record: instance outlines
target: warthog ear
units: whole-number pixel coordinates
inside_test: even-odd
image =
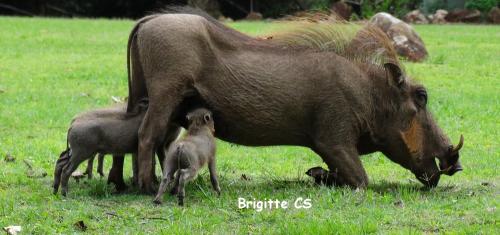
[[[384,67],[386,71],[389,81],[393,81],[396,86],[401,87],[401,86],[404,82],[405,81],[404,76],[401,69],[398,65],[389,62],[384,64]]]

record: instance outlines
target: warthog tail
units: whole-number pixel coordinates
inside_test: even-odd
[[[60,185],[61,179],[61,175],[65,166],[67,165],[71,156],[71,151],[68,147],[66,150],[61,153],[58,160],[57,160],[54,172],[53,195],[54,194],[56,194]]]
[[[127,50],[127,62],[128,84],[129,94],[127,108],[127,112],[131,112],[140,99],[147,95],[144,77],[142,76],[139,77],[138,75],[142,75],[142,68],[141,68],[137,50],[137,44],[136,40],[137,32],[142,24],[160,15],[159,14],[155,14],[144,17],[137,21],[130,34],[128,39]],[[131,70],[131,63],[133,63],[133,71],[136,76],[132,77]],[[131,56],[135,56],[132,60]],[[134,83],[132,86],[132,81]]]

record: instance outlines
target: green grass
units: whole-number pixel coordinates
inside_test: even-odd
[[[151,203],[152,197],[132,193],[116,195],[103,179],[96,178],[78,183],[70,180],[70,192],[67,198],[51,195],[52,172],[55,160],[66,145],[66,132],[70,119],[79,112],[112,104],[111,96],[127,96],[127,86],[125,59],[126,40],[133,23],[127,20],[80,20],[0,17],[0,155],[10,154],[17,158],[15,162],[0,161],[0,226],[21,225],[25,233],[38,234],[69,233],[79,232],[73,224],[81,220],[88,226],[87,232],[98,234],[115,233],[274,233],[290,234],[309,233],[470,233],[499,234],[499,201],[500,79],[500,26],[471,26],[467,25],[421,26],[415,27],[426,43],[431,57],[425,62],[417,64],[407,63],[406,68],[409,74],[427,86],[430,96],[429,105],[440,125],[455,143],[462,132],[466,138],[461,157],[465,170],[452,177],[443,177],[438,188],[428,191],[422,190],[410,172],[391,162],[381,154],[373,154],[362,157],[371,182],[367,190],[359,192],[348,189],[317,187],[303,174],[308,168],[323,164],[320,158],[308,149],[296,147],[249,148],[218,142],[218,166],[223,194],[218,199],[211,190],[207,170],[203,170],[198,178],[187,187],[186,208],[176,207],[176,198],[166,197],[164,206],[156,207]],[[275,199],[293,201],[298,197],[311,198],[313,207],[309,209],[265,210],[261,212],[237,208],[237,197],[249,199]],[[281,28],[279,24],[238,22],[232,24],[236,29],[255,35],[270,33]],[[27,178],[24,159],[31,161],[36,168],[45,170],[49,175],[44,178]],[[128,178],[131,174],[130,165],[128,161],[125,170]],[[243,173],[252,179],[248,181],[240,179]],[[110,167],[110,159],[106,158],[106,168]]]

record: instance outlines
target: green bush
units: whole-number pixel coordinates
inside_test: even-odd
[[[328,0],[315,0],[317,1],[312,1],[311,4],[310,9],[313,10],[328,10],[333,2],[335,2],[336,1]]]
[[[465,5],[466,8],[469,9],[476,9],[482,12],[487,12],[492,8],[500,4],[500,1],[498,0],[468,0]]]
[[[428,14],[432,14],[437,11],[435,10],[444,9],[448,9],[448,5],[447,5],[446,1],[442,0],[424,0],[422,8],[424,13]]]
[[[408,12],[415,9],[419,8],[422,1],[420,0],[383,0],[381,1],[363,1],[362,8],[362,14],[364,18],[369,18],[375,14],[379,12],[386,12],[391,14],[399,18],[404,16]]]

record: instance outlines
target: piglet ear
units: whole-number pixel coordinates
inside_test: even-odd
[[[389,62],[384,64],[384,67],[388,76],[389,82],[391,82],[397,86],[397,87],[401,87],[404,83],[405,81],[404,76],[400,67],[400,66],[397,65]]]

